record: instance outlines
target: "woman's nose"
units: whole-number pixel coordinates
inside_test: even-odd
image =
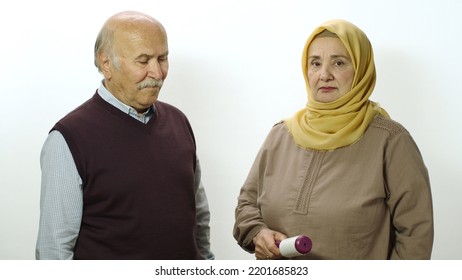
[[[323,81],[329,81],[333,79],[333,77],[330,71],[326,68],[321,70],[319,79]]]

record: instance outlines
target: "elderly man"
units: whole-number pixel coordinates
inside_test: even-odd
[[[42,181],[40,223],[36,251],[36,259],[213,259],[209,241],[209,222],[210,216],[206,194],[201,183],[201,172],[196,150],[194,135],[186,116],[176,108],[157,99],[168,70],[168,48],[166,31],[160,22],[145,14],[137,12],[121,12],[109,18],[101,29],[95,44],[95,63],[104,78],[95,94],[86,102],[58,121],[52,129],[44,144],[41,155]]]

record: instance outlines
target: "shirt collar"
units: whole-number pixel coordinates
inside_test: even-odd
[[[101,81],[98,91],[98,93],[102,99],[127,114],[144,123],[147,123],[149,120],[153,115],[155,111],[155,109],[154,105],[152,106],[147,110],[143,113],[138,113],[135,109],[128,105],[127,105],[119,100],[111,93],[105,88],[103,81]]]

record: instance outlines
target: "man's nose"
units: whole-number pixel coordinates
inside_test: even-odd
[[[149,63],[148,76],[149,76],[155,79],[159,80],[163,78],[163,75],[160,63],[158,61],[154,60]]]

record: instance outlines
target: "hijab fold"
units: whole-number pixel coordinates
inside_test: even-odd
[[[284,121],[287,127],[297,145],[307,149],[326,150],[332,150],[353,144],[360,139],[375,116],[379,114],[389,117],[386,111],[373,101],[369,100],[376,83],[376,73],[372,47],[369,40],[362,30],[346,20],[330,20],[315,29],[306,42],[302,57],[302,68],[308,94],[308,102],[306,108],[296,112],[294,116]],[[319,33],[323,32],[325,29],[337,35],[349,53],[355,72],[352,89],[335,101],[325,103],[314,100],[309,84],[307,73],[308,62],[307,64],[309,46]]]

